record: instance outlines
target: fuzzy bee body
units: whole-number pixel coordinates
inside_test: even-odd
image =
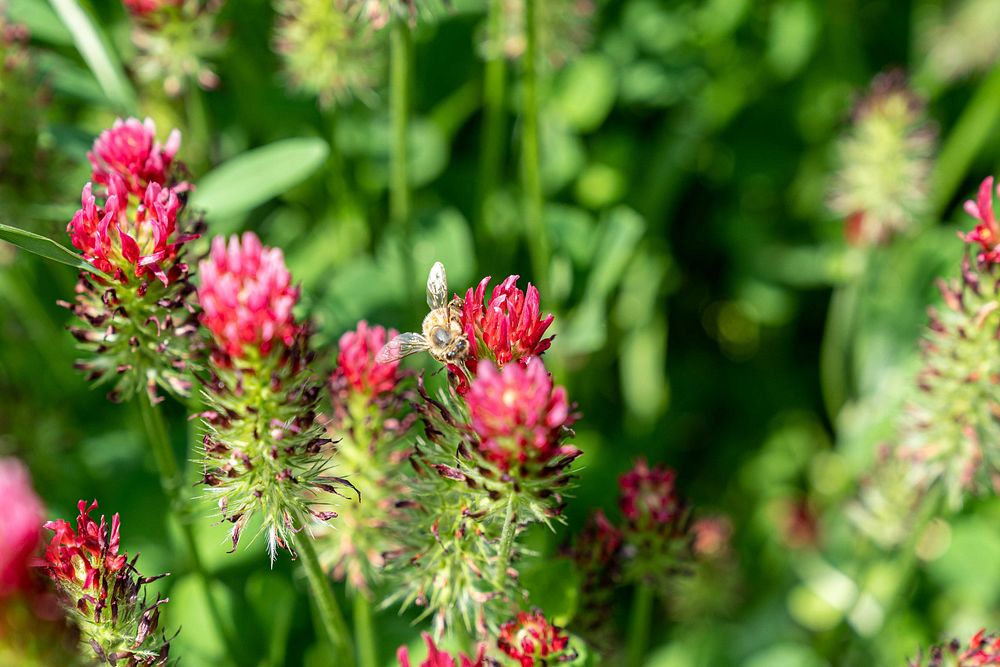
[[[464,332],[461,320],[462,300],[456,297],[449,302],[447,280],[444,266],[437,261],[430,270],[427,283],[427,303],[430,310],[423,320],[421,333],[403,333],[389,341],[376,356],[378,363],[388,363],[417,352],[426,351],[436,360],[445,364],[459,364],[465,357],[468,351],[468,340]]]

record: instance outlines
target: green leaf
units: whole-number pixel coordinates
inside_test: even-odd
[[[50,260],[90,272],[103,278],[110,280],[112,278],[84,260],[82,256],[49,238],[4,224],[0,224],[0,239],[8,242],[22,249]]]
[[[62,46],[67,46],[73,43],[72,35],[59,20],[45,0],[8,0],[8,11],[11,22],[24,25],[29,29],[32,39],[36,39]]]
[[[70,32],[77,49],[101,86],[108,99],[122,111],[130,111],[136,108],[136,98],[135,93],[124,73],[121,63],[96,24],[75,0],[50,0],[51,5]]]
[[[293,138],[280,141],[242,153],[219,166],[201,179],[191,198],[192,207],[204,210],[215,222],[225,220],[224,229],[219,229],[220,224],[213,227],[213,231],[221,233],[231,231],[228,227],[240,215],[287,191],[307,178],[323,165],[329,152],[328,144],[320,138]]]

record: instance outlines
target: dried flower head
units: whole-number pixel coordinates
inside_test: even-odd
[[[439,15],[450,7],[450,0],[357,0],[359,16],[370,23],[377,30],[381,30],[395,17],[407,21],[412,25],[416,23],[418,17],[430,18]]]
[[[245,232],[241,238],[234,235],[227,244],[223,237],[217,237],[213,240],[209,257],[198,264],[201,281],[197,296],[202,309],[201,321],[212,334],[220,348],[233,357],[243,357],[250,349],[266,356],[275,344],[291,345],[297,332],[292,310],[299,298],[299,290],[291,286],[291,277],[285,265],[282,251],[277,248],[265,248],[253,232]]]
[[[171,131],[165,144],[161,145],[157,140],[155,123],[149,117],[141,122],[136,118],[122,119],[118,118],[110,129],[103,131],[94,143],[93,148],[87,155],[93,170],[92,181],[110,189],[112,185],[112,175],[118,176],[123,182],[129,194],[142,197],[151,183],[163,185],[172,181],[170,172],[174,158],[180,146],[181,136],[177,128]]]
[[[952,640],[949,644],[932,647],[926,660],[922,655],[908,662],[908,667],[976,667],[984,665],[1000,665],[1000,636],[993,634],[986,634],[985,630],[980,630],[970,640],[967,646],[963,646],[958,640]]]
[[[627,580],[652,584],[662,592],[666,590],[673,576],[684,569],[691,556],[693,537],[690,531],[690,512],[676,491],[674,471],[661,466],[649,467],[645,460],[641,459],[631,469],[619,478],[620,495],[619,506],[626,520],[624,531],[624,573]]]
[[[419,663],[418,667],[486,667],[487,663],[484,656],[485,650],[485,645],[480,645],[477,650],[477,656],[474,660],[461,653],[457,661],[449,654],[442,651],[437,647],[431,635],[425,632],[422,636],[428,648],[428,654],[427,659]],[[400,667],[411,667],[408,648],[404,646],[398,649],[397,656]]]
[[[28,471],[19,460],[12,458],[0,458],[0,495],[4,500],[3,519],[0,523],[0,543],[3,547],[0,551],[0,599],[26,589],[30,583],[29,562],[40,542],[41,535],[40,528],[44,515],[43,506],[33,489]]]
[[[78,504],[79,513],[76,529],[66,520],[48,521],[44,527],[55,532],[45,554],[47,573],[57,586],[65,607],[80,630],[81,646],[93,651],[101,661],[113,664],[119,661],[127,665],[167,665],[170,643],[161,632],[158,636],[159,607],[168,601],[158,597],[149,605],[142,587],[161,577],[142,577],[135,568],[136,558],[129,562],[125,553],[120,553],[120,520],[116,513],[109,525],[103,516],[98,524],[89,514],[98,507],[95,500],[89,505],[81,499]]]
[[[1000,6],[992,0],[962,0],[944,5],[948,10],[931,21],[926,21],[919,37],[920,53],[925,54],[928,68],[938,79],[945,81],[957,79],[975,73],[984,72],[994,66],[1000,56],[1000,47],[992,38],[992,29],[1000,20]]]
[[[845,233],[850,242],[860,245],[885,244],[893,235],[910,230],[922,223],[928,209],[931,163],[936,133],[927,120],[923,101],[910,90],[902,71],[894,70],[880,75],[874,79],[868,92],[855,106],[851,126],[838,144],[839,167],[831,185],[830,209],[845,221]]]
[[[206,383],[209,408],[203,415],[208,431],[204,437],[204,483],[216,498],[223,518],[232,523],[231,536],[234,551],[249,519],[260,514],[272,563],[279,547],[292,551],[291,540],[301,530],[335,517],[337,512],[319,509],[344,487],[354,488],[347,480],[325,474],[329,465],[328,439],[316,415],[321,387],[309,366],[313,356],[308,347],[309,328],[295,320],[292,311],[299,298],[279,249],[264,247],[256,236],[247,232],[242,238],[214,239],[210,257],[200,264],[202,283],[197,293],[203,310],[202,320],[214,339],[213,362]]]
[[[562,629],[549,622],[540,610],[536,609],[530,612],[519,612],[516,618],[503,624],[500,629],[497,645],[501,651],[524,667],[541,667],[560,662],[567,662],[575,659],[577,652],[569,647],[569,637]]]
[[[307,94],[315,95],[323,107],[349,103],[354,98],[368,103],[374,101],[375,92],[383,83],[385,72],[383,36],[373,31],[369,23],[357,20],[352,0],[278,0],[275,6],[279,16],[275,31],[275,47],[283,59],[288,77],[293,87]]]
[[[489,359],[501,368],[511,361],[519,361],[542,354],[550,347],[553,337],[542,338],[554,319],[552,314],[541,317],[539,292],[530,282],[524,292],[516,286],[519,276],[511,275],[494,288],[487,302],[485,296],[490,277],[483,278],[475,289],[469,287],[462,305],[462,325],[470,343],[468,366],[473,373],[477,370],[475,359]]]
[[[980,264],[991,265],[1000,262],[1000,230],[993,212],[993,186],[994,180],[991,175],[981,183],[976,200],[967,200],[964,206],[966,212],[978,221],[973,231],[966,234],[959,234],[964,241],[970,244],[979,244],[980,250],[977,255],[977,259]]]
[[[162,84],[164,90],[171,98],[179,95],[192,84],[208,90],[218,87],[219,79],[209,62],[221,52],[224,45],[224,34],[217,29],[216,22],[223,0],[138,0],[126,2],[133,20],[132,41],[139,53],[134,61],[134,69],[139,79],[145,82]]]
[[[479,447],[487,459],[504,472],[528,476],[547,466],[557,457],[574,456],[580,454],[574,447],[562,444],[566,431],[573,421],[565,390],[558,386],[554,387],[550,375],[539,358],[535,357],[528,360],[526,365],[512,364],[498,371],[489,363],[481,365],[466,397],[471,417],[471,426],[479,438]]]

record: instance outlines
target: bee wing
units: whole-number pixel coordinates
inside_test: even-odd
[[[427,283],[427,301],[428,307],[432,310],[446,307],[448,303],[448,287],[445,269],[441,262],[435,262],[429,273]]]
[[[393,362],[411,354],[429,349],[428,343],[422,335],[415,333],[403,333],[390,340],[378,353],[375,358],[376,362],[381,364]]]

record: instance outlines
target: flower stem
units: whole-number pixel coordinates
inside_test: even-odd
[[[490,50],[485,63],[483,100],[484,118],[480,172],[477,231],[482,240],[487,237],[491,221],[488,209],[492,197],[499,186],[504,156],[504,139],[506,84],[506,65],[501,46],[504,24],[504,0],[490,0],[488,20],[488,41]]]
[[[516,494],[511,491],[508,500],[505,519],[501,533],[496,573],[495,586],[498,590],[503,590],[506,582],[508,568],[510,564],[516,530],[516,518],[515,514]]]
[[[541,178],[540,161],[538,69],[538,14],[541,0],[525,0],[525,33],[526,43],[522,66],[522,102],[523,130],[521,157],[522,182],[524,193],[525,219],[528,247],[536,284],[544,293],[543,285],[547,283],[549,262],[549,245],[544,223],[544,198]]]
[[[137,398],[142,419],[160,474],[161,485],[170,503],[169,511],[174,517],[179,527],[193,572],[198,579],[205,596],[205,602],[216,629],[223,640],[228,653],[235,663],[241,663],[245,657],[241,643],[236,640],[235,633],[226,621],[212,591],[212,583],[200,555],[191,522],[190,508],[181,491],[183,480],[169,439],[169,435],[160,409],[150,401],[146,394]]]
[[[295,538],[295,546],[304,567],[321,623],[333,648],[336,664],[352,667],[356,664],[352,642],[343,616],[338,604],[331,585],[331,581],[322,568],[310,537],[304,531],[297,534]]]
[[[363,592],[355,592],[353,604],[353,614],[355,639],[358,649],[360,667],[378,667],[379,663],[373,629],[373,622],[371,602]]]
[[[643,663],[648,643],[653,602],[653,588],[648,585],[639,585],[635,587],[627,640],[627,667],[640,667]]]

